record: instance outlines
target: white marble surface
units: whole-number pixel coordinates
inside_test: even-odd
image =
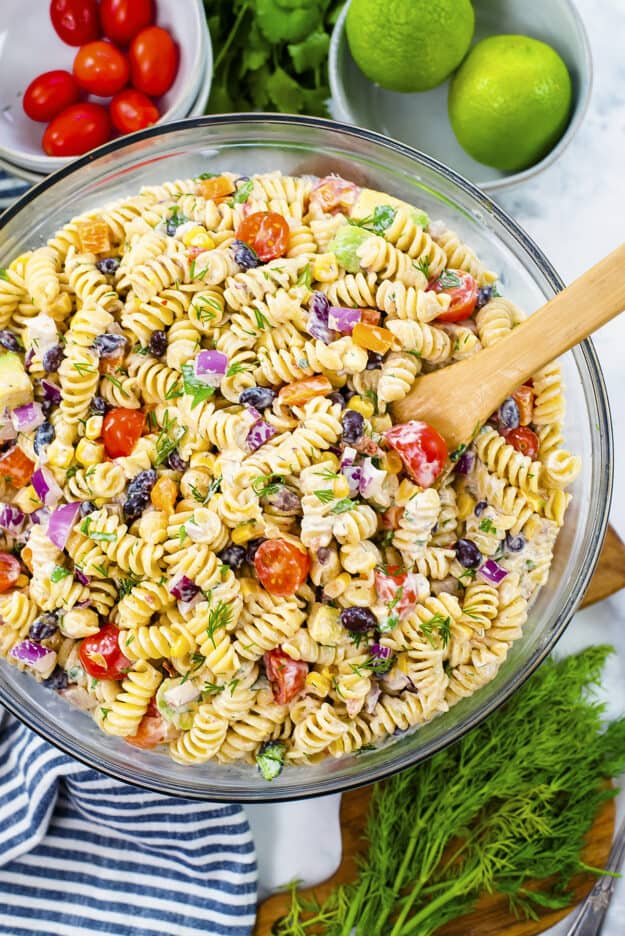
[[[625,30],[625,0],[576,0],[589,32],[594,59],[595,83],[589,112],[579,133],[558,162],[529,182],[498,195],[498,202],[519,221],[542,248],[565,280],[569,282],[625,239],[625,60],[621,46]],[[331,874],[338,860],[337,796],[320,800],[249,810],[257,840],[261,878],[265,892],[296,877],[313,884]],[[577,614],[557,648],[559,653],[573,652],[588,644],[609,642],[619,650],[609,664],[603,689],[611,717],[625,712],[625,592]],[[599,331],[595,340],[611,399],[615,440],[615,482],[611,521],[625,539],[625,343],[625,315]],[[625,879],[619,881],[602,936],[622,936],[625,931]],[[550,936],[563,936],[571,919],[550,931]],[[619,800],[619,817],[625,813],[625,794]]]

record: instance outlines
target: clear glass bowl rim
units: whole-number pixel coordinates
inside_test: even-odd
[[[21,709],[17,700],[12,698],[0,680],[0,703],[33,731],[74,759],[110,777],[151,791],[191,799],[227,802],[256,803],[298,800],[350,790],[382,780],[431,756],[458,740],[506,702],[547,657],[568,625],[586,590],[597,564],[607,529],[613,482],[613,440],[611,416],[605,384],[596,353],[591,341],[587,339],[576,348],[587,366],[598,409],[603,457],[601,480],[604,509],[595,515],[592,530],[589,534],[586,562],[562,606],[555,625],[541,647],[517,670],[507,687],[501,689],[495,697],[431,744],[427,752],[416,751],[396,756],[384,764],[363,769],[363,773],[351,778],[329,778],[313,786],[302,776],[301,789],[273,790],[270,784],[260,790],[212,790],[182,789],[165,780],[162,785],[143,779],[139,773],[129,777],[85,753],[76,753],[71,741],[52,727],[41,726],[31,713]],[[554,292],[562,290],[565,284],[545,255],[524,230],[487,194],[451,168],[423,152],[375,132],[324,118],[266,113],[232,113],[183,119],[166,125],[156,126],[110,142],[75,160],[31,188],[0,215],[0,230],[42,192],[86,166],[127,146],[156,137],[163,138],[186,129],[233,124],[253,127],[263,123],[281,127],[303,126],[357,138],[398,153],[440,174],[470,197],[476,206],[487,210],[529,256]]]

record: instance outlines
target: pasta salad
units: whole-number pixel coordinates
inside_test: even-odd
[[[521,311],[498,291],[495,277],[457,235],[416,207],[340,178],[288,177],[276,172],[244,177],[226,171],[147,187],[131,198],[72,219],[46,243],[0,269],[0,528],[0,656],[91,714],[102,731],[141,748],[157,748],[182,764],[256,762],[267,780],[288,766],[341,757],[427,722],[493,679],[526,621],[528,603],[545,582],[580,461],[563,447],[564,392],[558,363],[546,366],[502,404],[468,447],[451,453],[437,431],[421,421],[393,424],[392,404],[406,396],[418,375],[472,356],[510,333],[522,319]]]

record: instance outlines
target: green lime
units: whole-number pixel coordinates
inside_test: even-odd
[[[388,90],[407,92],[427,91],[443,82],[460,63],[467,52],[474,33],[474,13],[470,0],[351,0],[346,19],[346,31],[351,52],[356,63],[368,78]]]
[[[504,171],[522,170],[536,163],[552,149],[566,128],[571,106],[571,79],[565,63],[554,49],[541,41],[521,35],[501,35],[484,39],[474,47],[454,77],[449,91],[449,115],[452,127],[460,144],[477,161]]]

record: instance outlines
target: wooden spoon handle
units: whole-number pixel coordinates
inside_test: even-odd
[[[486,412],[491,413],[506,395],[526,380],[536,371],[581,341],[625,309],[625,244],[623,244],[549,301],[504,339],[478,356],[492,375],[488,393],[492,400],[492,408]]]

